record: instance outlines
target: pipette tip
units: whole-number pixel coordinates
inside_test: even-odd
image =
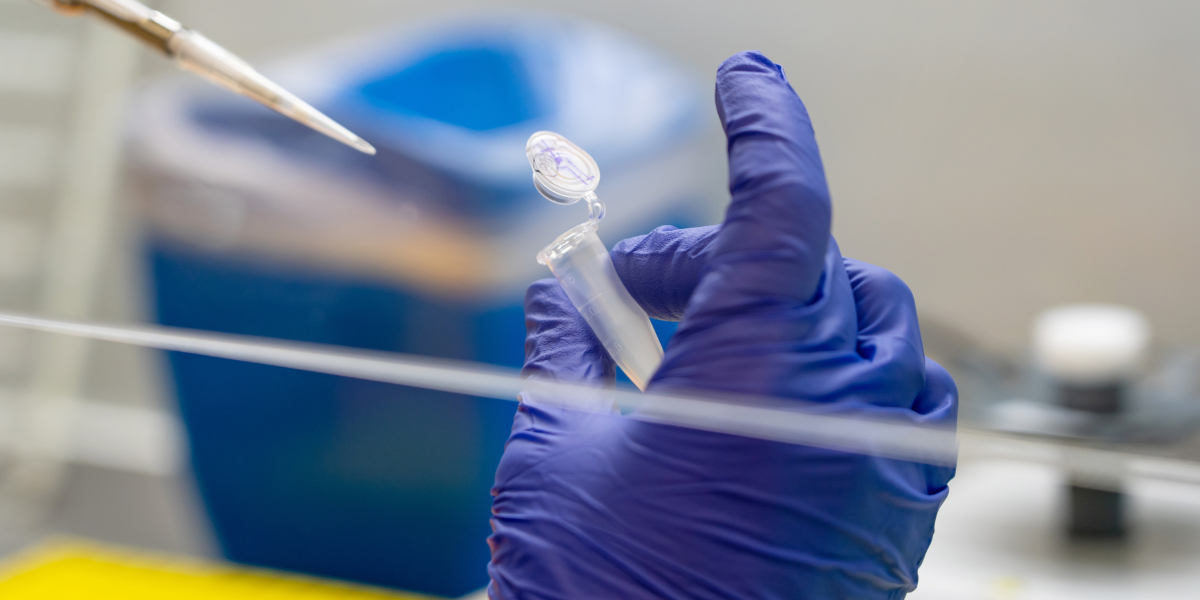
[[[375,147],[361,138],[356,138],[350,145],[361,152],[370,155],[375,155],[376,151]]]
[[[290,118],[368,155],[376,155],[376,150],[372,145],[261,74],[248,64],[201,34],[192,30],[182,29],[170,36],[168,48],[180,66],[232,91],[245,95]]]

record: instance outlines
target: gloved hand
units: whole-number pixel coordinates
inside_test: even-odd
[[[953,469],[569,411],[525,397],[495,479],[490,595],[495,599],[700,598],[900,598],[913,588]],[[924,356],[913,298],[904,283],[883,269],[842,257],[830,234],[831,207],[823,169],[807,112],[778,67],[759,53],[742,53],[727,60],[717,72],[716,101],[728,138],[732,201],[723,226],[681,230],[667,227],[616,245],[611,254],[619,276],[652,318],[682,321],[649,388],[653,391],[715,390],[825,402],[838,412],[868,415],[885,413],[917,422],[953,425],[958,400],[950,375]],[[554,279],[534,283],[526,296],[526,375],[550,380],[612,384],[614,364]]]

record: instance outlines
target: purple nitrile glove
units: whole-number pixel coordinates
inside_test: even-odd
[[[953,469],[565,410],[524,398],[495,481],[490,595],[495,599],[900,598],[913,589]],[[838,411],[861,416],[883,415],[926,424],[954,425],[958,398],[950,375],[924,356],[912,294],[899,278],[880,268],[842,257],[830,234],[831,207],[823,169],[807,112],[778,67],[759,53],[741,53],[727,60],[718,70],[716,101],[729,141],[731,203],[723,226],[680,230],[667,227],[617,244],[611,253],[616,269],[633,297],[655,318],[682,321],[649,388],[655,392],[717,391],[788,398],[827,404]],[[555,280],[542,280],[531,286],[526,298],[526,375],[549,380],[612,385],[614,364]]]

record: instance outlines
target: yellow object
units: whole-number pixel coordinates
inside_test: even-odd
[[[280,572],[154,554],[73,540],[60,540],[43,544],[0,563],[0,598],[7,600],[109,600],[250,600],[434,600],[428,597]]]

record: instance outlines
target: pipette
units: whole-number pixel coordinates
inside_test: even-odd
[[[244,61],[201,34],[185,27],[177,21],[134,0],[31,0],[63,14],[72,16],[87,13],[97,16],[121,29],[175,60],[179,66],[232,91],[249,97],[274,110],[336,140],[367,154],[375,154],[375,147],[261,74]]]

